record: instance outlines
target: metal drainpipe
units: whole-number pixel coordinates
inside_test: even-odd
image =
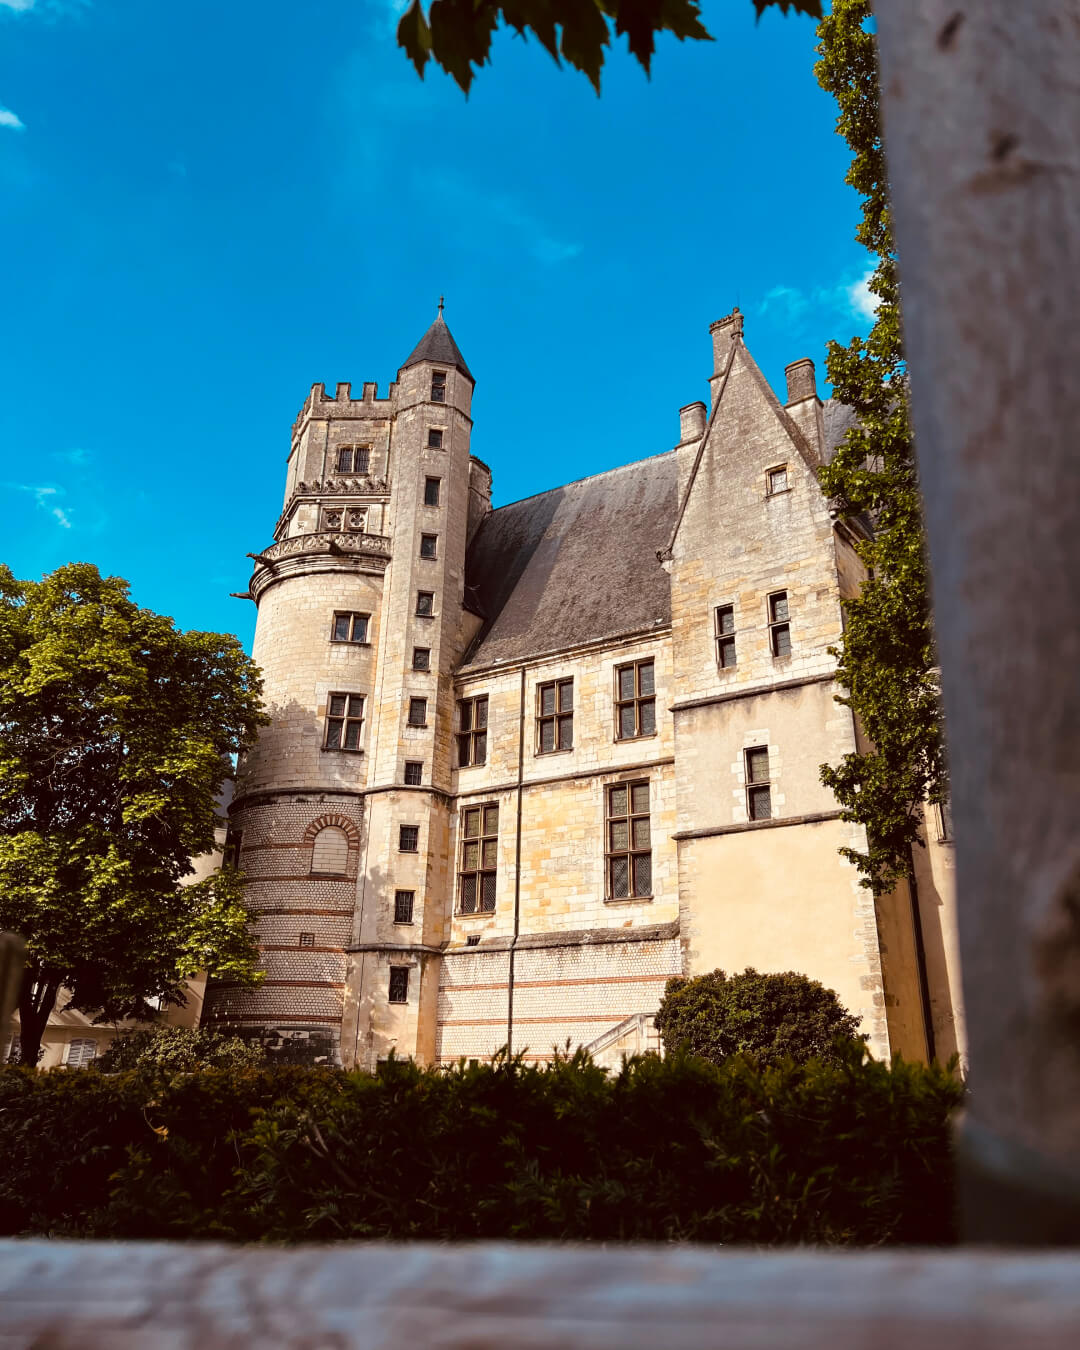
[[[513,1053],[513,1005],[516,944],[519,936],[520,912],[521,850],[523,777],[525,718],[526,673],[523,665],[521,672],[519,727],[519,751],[516,793],[516,835],[514,901],[514,929],[509,952],[508,975],[507,1047],[509,1053]]]

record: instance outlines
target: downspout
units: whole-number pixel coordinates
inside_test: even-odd
[[[516,793],[516,832],[515,855],[514,910],[514,926],[509,953],[508,976],[507,1037],[508,1054],[513,1052],[513,1012],[516,945],[520,929],[521,842],[522,828],[523,773],[525,722],[526,674],[524,664],[521,670],[519,727],[519,750]]]
[[[908,844],[908,856],[910,871],[909,882],[917,973],[924,1026],[926,1049],[928,1061],[933,1064],[937,1056],[925,948],[918,887],[915,871],[913,849]]]

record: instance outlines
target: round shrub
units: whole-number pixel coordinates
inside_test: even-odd
[[[266,1059],[261,1045],[242,1038],[204,1029],[173,1027],[155,1027],[130,1032],[118,1037],[96,1063],[96,1067],[102,1072],[117,1072],[136,1069],[183,1073],[209,1069],[239,1069],[261,1067]]]

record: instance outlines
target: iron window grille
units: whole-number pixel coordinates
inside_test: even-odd
[[[558,750],[570,750],[573,745],[573,678],[540,683],[537,688],[537,714],[538,730],[537,753],[548,753]]]
[[[368,628],[370,616],[366,614],[351,612],[334,612],[331,638],[331,642],[363,644],[367,643]]]
[[[415,786],[422,784],[422,771],[423,767],[422,762],[416,761],[406,761],[404,767],[404,781],[406,785]]]
[[[444,440],[444,430],[433,428],[428,430],[427,439],[427,446],[430,448],[443,448]],[[441,398],[434,401],[443,401]]]
[[[466,938],[466,945],[472,947],[479,946],[481,939],[481,934],[469,934]],[[478,1062],[474,1060],[470,1063],[475,1064]]]
[[[655,704],[654,662],[652,658],[637,661],[616,667],[615,673],[616,689],[616,739],[621,740],[654,735],[656,730]]]
[[[359,751],[363,716],[364,697],[356,694],[334,692],[329,694],[324,749]]]
[[[747,805],[748,819],[752,821],[770,819],[772,815],[771,785],[769,755],[767,747],[756,747],[745,750]]]
[[[411,890],[395,890],[394,924],[412,924],[415,892]]]
[[[420,559],[431,560],[437,559],[437,547],[438,535],[423,533],[420,538]]]
[[[399,851],[413,853],[418,852],[419,827],[415,825],[400,825],[399,830]]]
[[[313,948],[315,935],[311,932],[301,932],[299,935],[299,942],[298,944],[300,948]]]
[[[369,472],[370,460],[370,446],[340,447],[337,453],[336,472],[341,473],[352,473],[365,475]]]
[[[772,495],[789,490],[789,485],[787,464],[768,469],[766,476],[767,482],[767,494]]]
[[[737,659],[733,605],[718,606],[715,612],[717,659],[718,666],[723,669],[736,667]]]
[[[464,808],[462,812],[462,848],[459,878],[459,914],[494,913],[496,896],[498,822],[498,804],[486,804],[480,806]]]
[[[440,503],[441,479],[433,477],[425,477],[424,505],[431,507],[438,507]]]
[[[606,843],[608,890],[608,899],[648,898],[652,895],[651,839],[649,808],[649,781],[611,785],[607,790],[607,839]]]
[[[426,727],[427,698],[413,697],[409,701],[408,725],[412,727]]]
[[[430,669],[430,649],[425,647],[413,647],[412,668],[415,670],[426,671]]]
[[[488,696],[484,695],[458,701],[458,767],[484,764],[486,760],[488,717]]]
[[[423,617],[431,617],[434,613],[434,593],[425,591],[417,591],[416,615]]]
[[[388,1000],[392,1003],[403,1004],[408,1002],[409,974],[409,967],[390,966]]]
[[[791,644],[788,595],[786,591],[781,591],[768,596],[768,608],[771,652],[774,657],[782,657],[791,654]]]
[[[431,402],[444,403],[446,398],[446,373],[437,371],[432,373],[431,394]]]

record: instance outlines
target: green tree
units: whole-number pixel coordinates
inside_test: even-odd
[[[183,884],[193,871],[190,859],[214,848],[215,800],[231,770],[230,758],[249,744],[262,723],[259,673],[234,637],[177,630],[171,620],[135,606],[122,579],[102,576],[91,564],[70,564],[36,582],[20,581],[0,566],[0,928],[20,932],[27,942],[27,967],[19,1002],[22,1063],[36,1064],[42,1033],[62,987],[71,992],[71,1005],[109,1020],[152,1016],[152,1003],[182,1004],[184,981],[201,969],[242,982],[261,979],[238,874],[225,869],[196,884]]]
[[[875,322],[867,338],[829,346],[827,369],[834,396],[857,411],[858,421],[821,474],[822,485],[844,517],[872,521],[872,535],[857,546],[870,574],[859,595],[845,605],[845,632],[837,653],[844,703],[854,711],[871,745],[822,770],[822,781],[833,790],[846,819],[866,827],[868,851],[842,849],[862,874],[862,884],[879,894],[910,873],[912,845],[919,846],[924,802],[942,803],[948,792],[923,516],[911,431],[901,325],[900,300],[881,133],[876,49],[870,0],[833,0],[832,12],[819,24],[818,82],[838,100],[838,128],[855,155],[845,180],[863,196],[862,219],[855,236],[877,260],[869,287],[878,300]]]
[[[626,34],[629,50],[648,74],[658,32],[672,32],[678,39],[713,40],[701,22],[698,0],[432,0],[426,13],[420,0],[414,0],[399,22],[398,41],[422,77],[429,58],[453,77],[466,94],[477,70],[489,60],[493,34],[501,25],[526,38],[531,33],[559,65],[563,61],[585,74],[599,94],[601,72],[611,37]],[[759,16],[769,5],[821,17],[820,0],[752,0]]]
[[[718,1065],[737,1052],[752,1055],[762,1067],[789,1058],[799,1063],[814,1057],[827,1061],[842,1062],[836,1046],[837,1039],[848,1042],[865,1040],[858,1035],[858,1020],[841,1005],[835,993],[808,977],[794,972],[762,974],[751,968],[729,977],[721,970],[693,978],[677,977],[668,981],[655,1022],[668,1053],[684,1048]]]
[[[237,1070],[264,1067],[266,1059],[262,1044],[207,1029],[163,1026],[132,1031],[117,1037],[93,1067],[105,1073],[129,1070],[159,1071],[167,1074],[215,1069]]]

